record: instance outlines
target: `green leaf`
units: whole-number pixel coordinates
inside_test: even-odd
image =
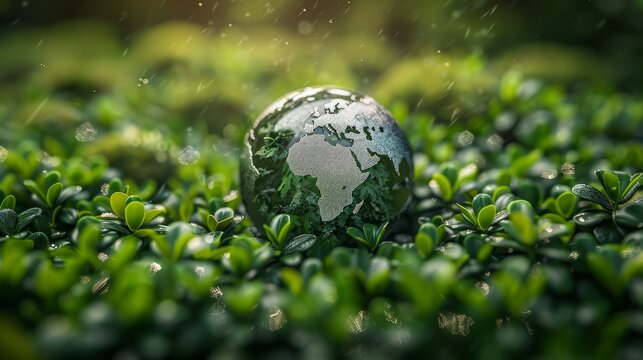
[[[640,200],[633,203],[627,205],[617,211],[615,219],[620,224],[629,227],[637,228],[638,229],[643,228],[643,200]]]
[[[285,214],[279,214],[272,219],[270,226],[271,229],[276,236],[276,242],[279,248],[283,247],[288,234],[292,225],[291,219],[289,215]]]
[[[17,232],[18,216],[13,209],[0,209],[0,232],[7,235],[11,235]]]
[[[492,198],[488,194],[482,193],[481,194],[477,194],[473,199],[472,204],[473,210],[475,215],[478,215],[481,210],[485,207],[493,204],[493,202]]]
[[[467,220],[469,223],[475,227],[477,227],[477,220],[473,213],[468,209],[460,204],[456,204],[459,209],[460,209],[463,216],[465,220]]]
[[[618,202],[619,198],[620,191],[619,178],[617,175],[612,172],[608,171],[597,170],[595,173],[609,198],[614,202]]]
[[[183,255],[184,248],[187,244],[194,236],[191,226],[189,224],[182,222],[176,222],[169,225],[168,230],[166,236],[168,244],[172,251],[171,259],[175,261],[180,259]]]
[[[163,209],[152,209],[145,212],[144,222],[142,223],[146,224],[161,214],[165,212],[165,210]]]
[[[47,193],[46,198],[47,196],[47,203],[50,207],[54,207],[55,206],[59,196],[63,189],[64,188],[62,183],[58,182],[49,187]]]
[[[246,273],[250,268],[252,263],[252,259],[251,255],[248,250],[243,247],[234,245],[235,246],[229,246],[226,253],[222,259],[222,264],[228,269],[234,273],[238,275],[242,275]]]
[[[110,197],[110,205],[114,213],[121,219],[125,219],[125,210],[126,202],[128,195],[122,192],[114,192]]]
[[[415,244],[418,251],[422,257],[427,258],[435,249],[441,240],[444,235],[444,225],[440,225],[442,232],[432,223],[423,223],[420,227],[415,237]]]
[[[248,316],[259,302],[263,292],[263,284],[256,282],[254,283],[245,283],[237,288],[232,288],[224,290],[225,295],[223,299],[226,304],[228,309],[234,314],[238,316],[244,317]]]
[[[610,214],[603,212],[593,212],[585,211],[587,212],[582,212],[574,216],[573,219],[576,223],[582,226],[587,226],[591,227],[604,221],[611,219]]]
[[[145,207],[143,203],[139,202],[130,202],[125,208],[125,219],[126,223],[130,229],[130,230],[134,231],[138,229],[143,225],[145,218]]]
[[[381,294],[386,290],[390,281],[390,277],[391,271],[390,267],[389,262],[386,258],[378,257],[374,257],[371,261],[366,281],[366,287],[370,294],[374,295]]]
[[[268,239],[275,247],[280,248],[277,237],[277,235],[272,229],[272,228],[265,224],[264,223],[263,228],[264,230]]]
[[[47,200],[45,194],[41,191],[37,184],[32,180],[25,180],[24,183],[25,187],[34,194],[41,200],[44,202],[48,201]]]
[[[349,227],[347,230],[347,234],[354,240],[356,241],[363,246],[370,250],[371,250],[371,244],[370,244],[362,230],[359,229],[354,227]]]
[[[44,179],[44,188],[48,189],[56,183],[60,182],[61,178],[61,174],[57,171],[49,171],[46,175]]]
[[[233,220],[234,216],[234,210],[228,207],[224,207],[219,209],[212,215],[208,216],[208,226],[211,231],[223,230],[229,225],[230,225]]]
[[[302,278],[298,271],[292,268],[285,268],[281,270],[281,277],[282,281],[290,291],[292,294],[297,295],[301,293],[304,287],[304,283]]]
[[[622,196],[620,202],[622,204],[628,202],[636,193],[639,189],[641,185],[637,179],[637,182],[633,182],[630,187],[628,187]]]
[[[49,240],[47,236],[44,233],[40,232],[34,232],[27,237],[27,239],[32,240],[34,245],[34,249],[48,249],[49,245]]]
[[[489,229],[493,222],[496,214],[496,209],[495,205],[488,205],[483,207],[478,214],[477,219],[478,225],[480,229],[485,230]]]
[[[526,215],[532,220],[535,216],[535,212],[533,207],[529,201],[523,200],[514,200],[506,207],[510,214],[518,212],[522,213]]]
[[[31,208],[24,211],[18,215],[18,223],[15,230],[17,232],[21,231],[27,226],[37,217],[42,214],[42,209],[38,208]]]
[[[307,250],[314,245],[316,241],[316,237],[311,234],[302,234],[297,236],[291,240],[287,243],[283,250],[284,254],[288,254],[299,251],[302,252]]]
[[[556,211],[562,216],[567,219],[572,215],[576,208],[577,201],[577,197],[571,192],[564,192],[556,198],[555,203]]]
[[[143,201],[141,197],[137,195],[132,195],[128,196],[125,202],[125,206],[133,202],[139,202],[143,203]]]
[[[0,205],[0,209],[15,209],[16,201],[16,200],[15,196],[12,195],[6,196]]]
[[[432,175],[432,180],[436,182],[439,194],[438,194],[443,201],[447,202],[451,200],[453,196],[452,186],[449,180],[446,176],[441,173],[436,173]]]
[[[532,220],[528,215],[523,212],[514,212],[509,214],[509,221],[510,227],[505,229],[513,236],[519,241],[528,246],[534,245],[537,239],[535,225]]]

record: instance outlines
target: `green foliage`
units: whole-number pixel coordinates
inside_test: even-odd
[[[543,46],[530,46],[526,55],[506,54],[508,62],[489,53],[458,56],[417,44],[418,56],[393,47],[404,38],[387,32],[393,27],[373,26],[383,34],[371,38],[361,29],[333,42],[333,51],[313,51],[321,36],[301,41],[264,23],[259,31],[245,33],[233,21],[225,36],[209,36],[212,29],[181,24],[164,25],[133,36],[126,49],[109,34],[88,24],[55,31],[6,34],[0,44],[0,100],[0,334],[3,357],[16,358],[14,349],[30,349],[26,358],[182,358],[265,357],[456,358],[635,358],[641,354],[643,291],[643,204],[641,191],[643,99],[602,80],[594,84],[590,58]],[[254,224],[246,215],[258,209],[240,202],[237,154],[253,111],[303,84],[335,83],[363,90],[391,109],[414,148],[414,197],[403,217],[387,224],[388,206],[397,200],[381,191],[390,186],[376,181],[389,164],[381,161],[371,169],[374,175],[353,193],[354,202],[333,223],[307,228],[305,224],[320,223],[315,178],[294,176],[288,169],[274,169],[272,159],[287,157],[288,136],[280,132],[253,134],[263,141],[253,162],[260,172],[284,175],[276,189],[265,187],[256,195],[274,216]],[[470,31],[457,21],[471,12],[448,12],[448,23],[421,17],[404,25],[423,32],[435,23],[449,42]],[[474,17],[485,29],[472,27],[468,39],[476,48],[496,15],[485,6],[471,6],[483,12]],[[355,227],[346,226],[360,200],[365,200],[359,214],[374,217]],[[83,143],[75,135],[91,123],[96,138]],[[201,154],[195,163],[178,156],[189,145]],[[314,23],[332,38],[342,17],[331,24]],[[247,1],[227,4],[245,21]],[[453,6],[424,1],[425,7],[435,11]],[[284,38],[289,42],[287,56],[277,46]],[[383,13],[377,2],[363,2]],[[367,51],[376,61],[362,61]]]

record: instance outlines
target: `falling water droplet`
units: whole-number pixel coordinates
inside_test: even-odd
[[[92,124],[88,122],[83,122],[76,130],[75,137],[77,141],[82,142],[90,142],[94,140],[97,134],[97,131]]]
[[[200,153],[196,150],[190,146],[188,146],[181,150],[178,156],[178,160],[181,164],[186,165],[190,165],[195,163],[199,160],[200,156]]]

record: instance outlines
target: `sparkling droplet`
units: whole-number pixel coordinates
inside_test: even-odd
[[[549,169],[542,172],[541,176],[542,178],[550,180],[555,178],[559,175],[558,174],[557,170],[553,169]]]
[[[574,175],[575,173],[575,165],[568,161],[565,161],[561,167],[561,171],[563,175]]]
[[[161,270],[162,269],[161,265],[155,262],[151,262],[150,265],[150,272],[155,273]]]
[[[500,149],[503,145],[504,144],[504,140],[497,134],[492,134],[487,140],[487,144],[491,150],[496,150]]]
[[[485,296],[487,296],[488,295],[490,291],[490,287],[489,284],[483,281],[478,281],[475,285],[476,288]]]
[[[178,160],[181,164],[186,165],[190,165],[195,163],[199,160],[200,156],[200,153],[196,150],[190,146],[188,146],[181,150],[178,156]]]
[[[459,134],[457,138],[457,142],[462,146],[468,146],[472,144],[474,140],[474,135],[469,131],[464,131]]]
[[[76,130],[75,137],[77,141],[84,142],[90,142],[94,140],[97,134],[97,131],[92,124],[88,122],[83,122]]]
[[[0,146],[0,163],[5,161],[8,156],[8,150],[2,146]]]

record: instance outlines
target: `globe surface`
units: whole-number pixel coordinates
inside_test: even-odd
[[[262,113],[247,134],[241,157],[241,190],[248,214],[257,224],[268,223],[273,216],[282,213],[293,215],[294,224],[305,232],[323,235],[335,235],[341,238],[347,226],[361,226],[365,223],[378,223],[395,220],[410,202],[412,165],[411,151],[405,136],[389,112],[370,97],[339,88],[316,87],[297,90],[277,100]]]

